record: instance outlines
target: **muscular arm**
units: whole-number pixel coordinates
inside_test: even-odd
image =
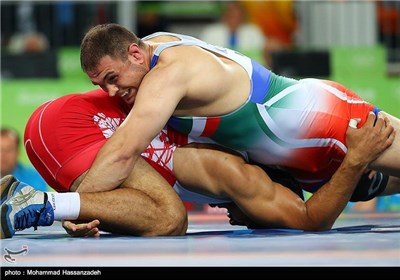
[[[374,128],[373,124],[375,117],[371,115],[365,125],[358,130],[349,128],[347,142],[349,151],[341,165],[330,181],[318,190],[306,203],[297,195],[286,187],[272,181],[260,167],[248,164],[239,156],[216,150],[201,150],[191,147],[185,148],[189,150],[183,159],[184,153],[175,153],[174,165],[177,179],[186,186],[198,191],[221,196],[229,196],[248,217],[258,224],[267,227],[293,228],[307,230],[323,230],[330,229],[346,205],[365,168],[372,161],[394,141],[393,127],[389,125],[385,126],[385,122],[380,118]],[[188,169],[197,170],[194,174]]]
[[[185,91],[183,87],[187,82],[181,80],[180,76],[174,72],[173,68],[169,67],[168,70],[159,69],[153,70],[143,80],[136,98],[134,106],[123,123],[103,146],[99,152],[90,170],[78,189],[80,191],[107,191],[122,183],[128,176],[141,153],[147,148],[151,141],[162,129],[174,111]]]

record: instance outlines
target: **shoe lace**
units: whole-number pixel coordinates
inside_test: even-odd
[[[18,213],[20,214],[15,218],[15,227],[14,225],[15,230],[20,231],[22,230],[33,226],[35,231],[36,229],[37,231],[37,225],[39,221],[41,214],[45,209],[45,207],[44,207],[39,210],[37,209],[33,209],[27,208],[29,209],[24,209],[22,213]]]

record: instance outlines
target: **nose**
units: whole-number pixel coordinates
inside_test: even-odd
[[[119,89],[118,88],[116,85],[107,85],[107,91],[110,97],[116,96],[117,93]]]

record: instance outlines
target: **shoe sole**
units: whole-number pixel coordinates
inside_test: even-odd
[[[1,206],[9,197],[8,193],[9,194],[11,187],[15,181],[16,183],[17,181],[17,180],[14,176],[10,175],[8,175],[1,178],[0,183],[1,202]]]
[[[7,219],[9,207],[8,205],[4,203],[1,207],[1,219],[0,238],[2,239],[11,238],[13,235],[11,231],[10,232],[11,225],[10,225],[7,223],[8,219]]]

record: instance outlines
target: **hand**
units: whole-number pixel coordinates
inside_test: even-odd
[[[364,172],[364,174],[368,174],[368,179],[370,179],[370,180],[374,178],[374,177],[378,172],[374,170],[366,169]]]
[[[65,220],[61,223],[63,227],[69,235],[73,237],[99,237],[100,235],[100,231],[98,227],[100,223],[100,221],[98,220],[94,220],[88,223],[77,223],[77,221],[69,221]]]
[[[346,144],[348,148],[347,157],[351,159],[354,164],[364,165],[366,166],[380,156],[386,149],[392,145],[395,135],[395,131],[388,118],[383,116],[382,113],[378,113],[378,117],[371,111],[364,125],[359,129],[349,126],[346,133]]]
[[[262,228],[266,228],[267,227],[256,223],[252,220],[244,213],[242,211],[235,203],[223,203],[221,204],[210,204],[211,207],[226,208],[227,210],[227,216],[229,219],[229,223],[234,226],[234,225],[239,226],[245,226],[249,228],[250,229]]]

